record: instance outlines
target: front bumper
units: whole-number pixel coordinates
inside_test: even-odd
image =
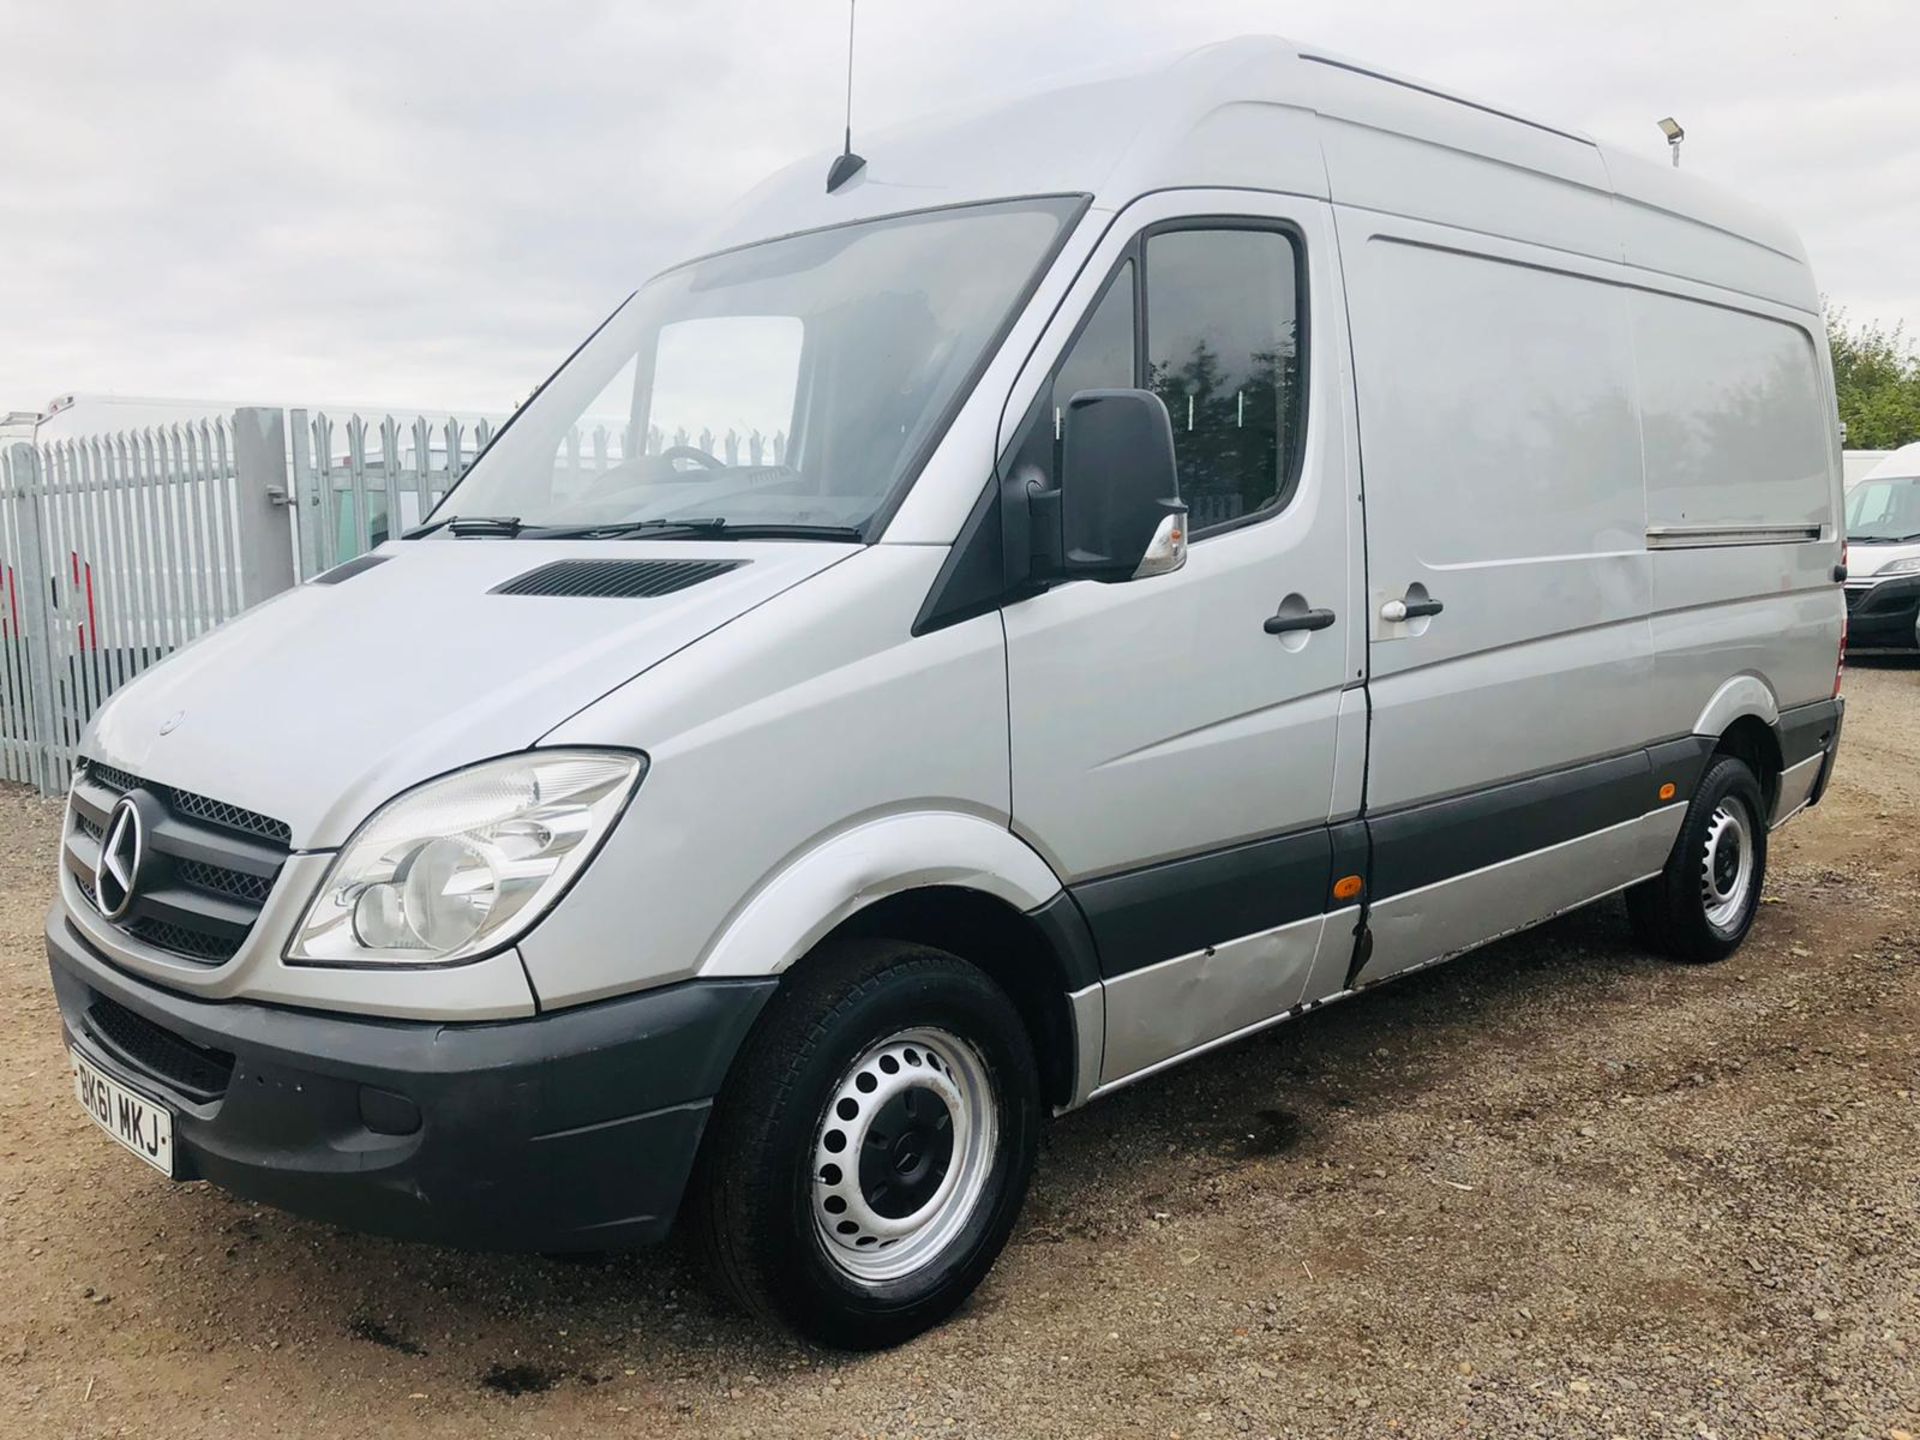
[[[67,1041],[101,1069],[174,1109],[177,1176],[208,1181],[251,1199],[349,1228],[473,1249],[545,1252],[618,1248],[660,1240],[671,1226],[710,1108],[735,1052],[777,981],[697,981],[523,1020],[464,1024],[369,1019],[183,996],[124,975],[95,953],[56,904],[46,926],[48,956]]]
[[[1876,580],[1871,577],[1846,584],[1848,650],[1885,649],[1911,650],[1920,645],[1920,635],[1915,632],[1920,615],[1920,573]]]

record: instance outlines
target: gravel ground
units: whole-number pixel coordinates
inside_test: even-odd
[[[1920,863],[1909,835],[1920,812],[1920,668],[1855,665],[1843,758],[1827,803],[1777,836],[1766,910],[1742,954],[1713,969],[1670,967],[1633,951],[1620,905],[1609,902],[1140,1085],[1052,1126],[1024,1225],[976,1300],[950,1325],[891,1354],[853,1358],[809,1350],[717,1307],[671,1250],[586,1264],[464,1255],[352,1236],[153,1175],[88,1126],[71,1096],[39,942],[58,821],[56,806],[0,786],[0,1435],[486,1435],[1097,1436],[1852,1436],[1899,1440],[1920,1429]]]

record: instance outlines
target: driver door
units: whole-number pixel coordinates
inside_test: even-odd
[[[1327,206],[1312,200],[1231,192],[1151,196],[1123,213],[1081,277],[1010,405],[1002,465],[1040,479],[1057,460],[1058,413],[1073,392],[1097,386],[1139,386],[1159,393],[1170,413],[1192,540],[1187,566],[1173,574],[1114,584],[1072,581],[1006,606],[1014,828],[1049,859],[1089,918],[1106,980],[1108,1027],[1102,1082],[1108,1084],[1281,1012],[1303,997],[1327,929],[1339,929],[1327,952],[1343,976],[1353,928],[1326,926],[1336,849],[1329,821],[1359,808],[1358,759],[1334,781],[1343,734],[1352,758],[1364,747],[1361,603],[1351,425]]]

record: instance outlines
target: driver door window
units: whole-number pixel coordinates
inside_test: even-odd
[[[1053,480],[1058,476],[1061,418],[1070,396],[1088,388],[1135,387],[1152,390],[1166,405],[1172,422],[1182,497],[1189,505],[1195,535],[1283,509],[1296,481],[1304,419],[1303,356],[1299,307],[1300,256],[1292,235],[1276,227],[1197,228],[1181,223],[1147,232],[1113,274],[1023,425],[1013,464]]]
[[[1164,400],[1172,420],[1181,489],[1195,534],[1282,508],[1290,496],[1301,429],[1303,398],[1297,308],[1297,257],[1292,238],[1277,229],[1180,229],[1151,232],[1145,243],[1146,307],[1146,373],[1140,383]]]

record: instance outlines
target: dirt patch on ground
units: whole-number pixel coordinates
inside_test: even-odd
[[[584,1264],[470,1256],[348,1235],[150,1174],[89,1126],[71,1096],[39,942],[58,820],[56,806],[0,786],[0,1435],[573,1435],[578,1434],[1117,1436],[1307,1435],[1888,1436],[1920,1426],[1920,992],[1920,668],[1891,662],[1852,669],[1844,757],[1827,803],[1776,837],[1767,909],[1743,953],[1718,968],[1674,968],[1633,950],[1619,905],[1607,903],[1143,1084],[1052,1126],[1025,1224],[977,1299],[950,1325],[894,1353],[855,1359],[809,1350],[716,1306],[671,1250]]]

